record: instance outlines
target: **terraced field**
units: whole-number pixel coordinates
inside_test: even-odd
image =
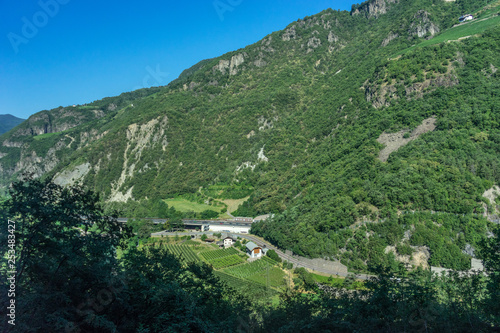
[[[276,267],[271,267],[256,273],[246,278],[247,279],[260,284],[277,288],[283,287],[286,285],[285,274],[280,268]]]
[[[269,297],[277,295],[278,293],[276,290],[269,288],[259,283],[235,277],[231,275],[227,274],[222,271],[216,271],[215,274],[224,282],[230,287],[234,289],[241,294],[246,295],[253,299],[268,299]]]
[[[201,252],[200,255],[211,264],[214,269],[220,269],[229,267],[244,263],[244,260],[238,256],[239,252],[233,248],[229,248],[227,249],[223,249]]]
[[[215,270],[229,267],[243,263],[244,263],[244,260],[239,257],[238,255],[234,254],[233,255],[227,256],[221,258],[217,258],[209,261],[209,262]]]
[[[247,264],[229,268],[223,270],[225,273],[241,278],[247,278],[266,269],[275,265],[276,264],[273,260],[265,256],[260,259]]]
[[[188,245],[183,245],[165,244],[164,246],[168,249],[168,251],[182,258],[187,262],[196,262],[200,260],[199,258]]]
[[[163,244],[172,253],[183,258],[187,262],[197,262],[202,258],[212,266],[216,274],[231,287],[247,295],[265,298],[277,294],[276,288],[284,287],[286,284],[283,271],[276,266],[277,262],[266,256],[247,264],[240,256],[240,252],[234,248],[211,250],[202,250],[199,248],[207,246],[203,244],[192,248],[199,243],[192,241],[187,241],[182,244]]]
[[[229,249],[221,249],[209,251],[207,251],[200,253],[203,257],[205,259],[208,261],[214,260],[215,259],[222,258],[227,256],[234,255],[239,253],[236,249],[232,248],[227,248]]]

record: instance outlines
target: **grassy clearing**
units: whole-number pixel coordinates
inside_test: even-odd
[[[33,139],[36,140],[40,140],[48,138],[58,134],[62,132],[56,132],[54,133],[49,133],[33,136]]]
[[[220,201],[227,205],[227,211],[230,213],[238,209],[239,206],[244,202],[249,199],[249,196],[242,199],[228,199]]]
[[[344,278],[335,277],[331,276],[326,276],[320,275],[313,273],[311,273],[312,276],[315,281],[320,283],[332,286],[342,286],[344,282]]]
[[[218,199],[240,199],[248,196],[253,192],[253,188],[248,186],[242,185],[231,184],[231,185],[220,184],[216,185],[212,185],[202,189],[200,187],[200,192],[207,197],[210,197]]]
[[[220,213],[223,207],[218,207],[205,204],[196,203],[196,202],[189,201],[183,198],[174,198],[172,199],[167,199],[163,201],[170,206],[172,206],[177,210],[181,212],[188,212],[192,211],[198,213],[199,213],[205,210],[212,210]]]

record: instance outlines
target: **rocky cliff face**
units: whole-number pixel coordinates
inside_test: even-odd
[[[363,12],[367,14],[368,16],[372,17],[376,17],[383,14],[386,14],[389,9],[390,5],[398,2],[398,0],[373,0],[375,1],[370,1],[352,12],[353,15],[358,15]]]
[[[377,84],[371,77],[380,52],[390,52],[413,36],[422,37],[431,36],[439,31],[438,24],[433,22],[435,11],[406,8],[412,2],[400,0],[374,0],[364,4],[351,13],[327,10],[317,15],[298,20],[281,31],[274,32],[254,45],[196,64],[170,85],[159,89],[156,97],[134,100],[119,96],[85,106],[63,107],[41,112],[31,117],[11,135],[0,138],[0,166],[6,179],[18,172],[31,171],[38,175],[49,173],[56,175],[61,183],[71,183],[72,179],[87,182],[97,187],[108,187],[107,199],[118,201],[144,197],[147,190],[138,191],[137,182],[164,189],[166,183],[185,174],[198,181],[208,183],[220,178],[228,182],[244,179],[248,170],[258,172],[262,165],[276,163],[273,156],[279,149],[266,143],[284,130],[286,122],[300,123],[300,139],[306,146],[297,149],[288,169],[296,168],[309,152],[308,146],[341,130],[344,123],[359,116],[360,111],[353,100],[363,88],[366,100],[374,107],[380,109],[390,105],[392,101],[403,98],[416,99],[439,87],[450,87],[459,83],[453,70],[405,83],[405,78]],[[318,116],[322,111],[308,111],[317,104],[325,103],[324,110],[339,110],[325,116]],[[388,14],[394,8],[404,14],[404,20],[394,22]],[[208,165],[197,165],[199,156],[211,161]],[[180,184],[172,182],[171,188],[177,189]],[[278,161],[284,164],[288,157]]]
[[[435,78],[425,80],[422,82],[418,82],[408,85],[401,83],[384,84],[380,86],[369,86],[365,88],[365,92],[366,100],[372,103],[373,107],[378,108],[389,106],[392,100],[401,98],[397,88],[398,85],[403,86],[404,90],[404,96],[408,99],[418,99],[440,87],[451,87],[459,83],[457,76],[451,72],[444,74],[437,74]]]
[[[413,36],[418,36],[419,38],[426,37],[432,37],[436,34],[440,32],[440,30],[438,26],[430,20],[430,14],[424,10],[420,10],[414,15],[413,20],[408,30],[409,38]]]
[[[14,174],[30,173],[37,177],[44,175],[53,171],[64,158],[102,138],[109,131],[100,129],[96,125],[85,128],[81,127],[103,118],[107,115],[119,112],[118,101],[122,102],[121,108],[123,108],[123,95],[117,102],[105,103],[98,101],[93,105],[61,107],[47,111],[42,111],[31,116],[10,133],[0,136],[0,168],[1,172],[0,179],[2,187],[8,184]]]
[[[91,121],[102,118],[105,115],[104,111],[97,109],[84,110],[72,107],[60,108],[49,111],[43,111],[29,117],[20,127],[17,131],[12,134],[10,141],[21,140],[25,137],[35,136],[40,135],[65,131]]]

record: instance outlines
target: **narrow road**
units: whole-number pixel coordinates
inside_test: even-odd
[[[336,275],[344,277],[354,273],[349,273],[345,271],[336,270],[326,267],[319,267],[315,265],[308,264],[301,261],[298,259],[308,259],[298,256],[291,256],[285,253],[268,242],[261,238],[253,235],[246,234],[230,233],[232,235],[252,241],[258,245],[270,249],[274,250],[282,260],[285,260],[294,264],[294,266],[307,268],[308,269],[325,274],[332,275]],[[169,236],[173,236],[177,235],[181,236],[192,235],[198,236],[202,234],[212,235],[218,232],[184,232],[180,233],[172,232],[165,232],[163,231],[152,234],[152,236],[157,237],[161,237],[162,235]],[[355,274],[357,279],[365,280],[372,276],[363,274]]]

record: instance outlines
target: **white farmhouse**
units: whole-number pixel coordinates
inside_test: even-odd
[[[252,258],[258,258],[262,256],[263,252],[261,247],[250,241],[246,244],[247,254]]]
[[[223,244],[224,248],[228,248],[234,245],[235,241],[236,242],[232,237],[228,236],[223,239]]]

